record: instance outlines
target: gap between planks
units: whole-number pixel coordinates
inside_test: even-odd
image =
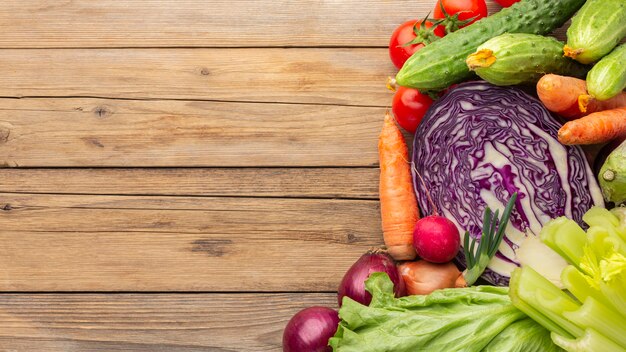
[[[163,168],[63,169],[24,169],[6,168],[0,170],[0,192],[28,194],[54,194],[149,196],[264,198],[348,199],[360,199],[373,200],[378,199],[378,168],[210,168]]]
[[[115,196],[93,196],[0,194],[0,201],[11,206],[5,211],[0,211],[0,265],[3,269],[0,278],[0,290],[19,291],[187,291],[221,292],[334,291],[344,272],[367,249],[382,245],[379,202],[359,200],[341,200],[210,198]]]
[[[370,167],[378,165],[377,140],[385,110],[381,108],[345,106],[325,106],[187,101],[169,101],[107,100],[87,98],[70,99],[0,99],[0,164],[9,167],[277,167]]]
[[[258,294],[174,294],[155,295],[135,293],[126,295],[98,294],[0,294],[0,345],[7,350],[14,349],[22,352],[61,351],[189,352],[218,351],[281,351],[282,332],[289,319],[299,310],[312,306],[325,306],[337,308],[337,293]]]

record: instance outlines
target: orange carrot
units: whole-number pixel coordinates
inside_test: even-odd
[[[384,120],[383,128],[380,135],[378,144],[380,165],[380,181],[379,188],[382,225],[384,241],[390,255],[397,260],[410,260],[415,258],[416,253],[413,247],[413,233],[415,225],[419,217],[416,197],[414,192],[408,154],[408,149],[401,132],[388,112]]]
[[[590,114],[577,120],[571,121],[562,126],[558,133],[558,138],[561,143],[567,145],[590,144],[596,144],[608,142],[616,138],[620,138],[626,135],[626,107],[602,111]]]
[[[540,99],[547,109],[569,120],[576,119],[595,112],[623,107],[626,107],[626,93],[622,93],[608,100],[600,101],[594,99],[588,95],[585,80],[572,77],[561,76],[553,74],[547,74],[542,77],[537,84],[537,93]]]
[[[594,99],[594,98],[587,94],[579,96],[578,101],[579,109],[582,113],[587,114],[607,110],[619,108],[626,107],[626,92],[622,92],[616,96],[607,100],[602,101]]]
[[[584,115],[579,109],[578,101],[578,97],[587,93],[585,81],[577,78],[571,77],[561,76],[553,74],[546,74],[537,82],[537,93],[540,99],[547,109],[569,120],[578,118]]]

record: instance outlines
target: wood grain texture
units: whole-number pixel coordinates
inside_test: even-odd
[[[61,1],[50,2],[45,0],[5,0],[0,11],[0,47],[7,48],[53,47],[231,47],[258,46],[386,46],[392,31],[400,23],[413,18],[422,18],[433,9],[434,0],[424,1],[395,0],[391,1],[357,0],[324,1],[308,0],[261,1],[257,0],[219,1],[185,0],[133,0],[127,1],[105,0],[96,2],[87,0]],[[488,1],[492,13],[500,8],[492,1]]]
[[[185,99],[332,104],[351,105],[386,106],[390,104],[391,94],[384,85],[387,76],[395,74],[395,69],[391,63],[386,49],[326,49],[304,48],[280,49],[249,48],[245,49],[14,49],[2,50],[0,57],[0,97],[22,97],[26,96],[49,97],[85,96],[130,99]]]
[[[385,108],[276,104],[236,103],[188,101],[139,101],[86,99],[0,99],[0,165],[12,167],[20,166],[39,167],[82,166],[214,166],[218,167],[255,166],[370,166],[377,164],[377,138]]]
[[[27,295],[4,294],[0,296],[0,350],[26,352],[58,351],[69,352],[102,351],[147,352],[199,352],[282,351],[282,331],[290,317],[298,311],[307,307],[317,305],[336,307],[336,294],[117,294],[113,295],[95,294],[63,294]]]
[[[148,169],[142,168],[116,169],[26,169],[6,168],[0,170],[0,192],[120,195],[164,195],[199,196],[275,197],[304,198],[343,198],[378,199],[378,184],[379,170],[375,168],[224,168],[218,169],[208,168],[164,168]]]
[[[0,195],[0,266],[0,290],[21,291],[334,291],[345,271],[366,249],[382,244],[378,201],[348,200],[126,196],[29,195],[4,193]]]

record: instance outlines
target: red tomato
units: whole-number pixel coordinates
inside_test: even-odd
[[[415,20],[411,20],[402,24],[394,30],[389,43],[389,53],[392,63],[399,69],[401,69],[403,65],[410,56],[425,45],[437,39],[434,37],[443,37],[444,33],[443,28],[438,27],[433,30],[431,22],[426,21],[424,28],[421,28],[424,21]],[[404,46],[405,44],[414,40],[419,36],[424,43],[415,44]],[[417,34],[414,29],[415,23],[418,23],[417,28]]]
[[[434,101],[428,95],[420,93],[418,90],[399,86],[393,98],[392,107],[392,111],[398,124],[407,131],[413,134],[427,111]]]
[[[471,24],[480,19],[487,16],[488,12],[485,0],[438,0],[435,6],[434,13],[434,19],[446,19],[442,25],[446,28],[446,32],[449,33]],[[441,5],[443,5],[444,12]]]
[[[521,0],[495,0],[497,3],[504,7],[508,7],[514,4],[515,3],[519,2]]]

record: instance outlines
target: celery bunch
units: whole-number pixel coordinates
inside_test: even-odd
[[[566,260],[569,265],[561,272],[561,280],[567,291],[563,291],[530,267],[524,266],[515,270],[511,277],[509,294],[514,305],[550,331],[554,343],[567,351],[601,351],[605,352],[626,351],[626,208],[619,208],[611,211],[595,206],[583,216],[583,220],[590,226],[586,233],[577,223],[572,220],[562,217],[552,220],[544,226],[540,234],[541,240]]]

